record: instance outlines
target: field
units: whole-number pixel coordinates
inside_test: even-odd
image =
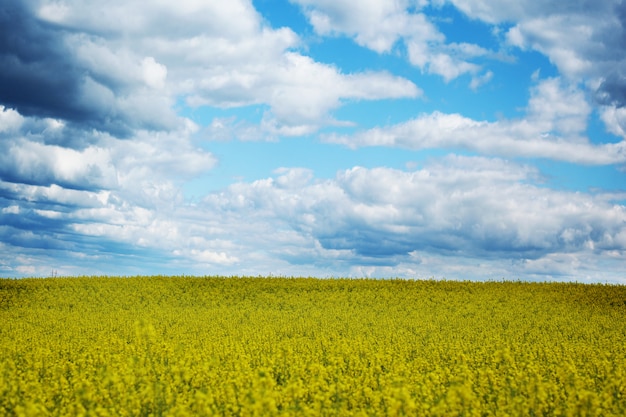
[[[626,286],[550,283],[319,279],[271,278],[166,277],[86,278],[0,279],[0,415],[180,416],[191,415],[258,416],[285,415],[368,415],[481,416],[626,415]]]

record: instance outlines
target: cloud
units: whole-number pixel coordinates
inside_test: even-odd
[[[106,263],[116,258],[121,265],[142,267],[155,259],[182,259],[190,265],[234,264],[241,256],[229,254],[222,246],[228,242],[229,230],[220,224],[206,225],[205,214],[189,209],[178,211],[185,203],[182,184],[212,169],[218,161],[196,142],[201,128],[177,113],[180,105],[207,105],[224,108],[261,104],[268,108],[258,132],[264,135],[299,135],[315,131],[326,124],[340,124],[330,113],[348,101],[420,96],[421,90],[410,81],[385,72],[346,73],[296,52],[300,40],[289,28],[271,29],[248,0],[228,3],[183,0],[175,4],[115,1],[97,5],[79,0],[46,1],[11,1],[0,4],[0,198],[7,211],[2,211],[1,236],[8,253],[20,254],[20,247],[33,256],[25,258],[16,255],[10,265],[12,271],[27,270],[17,259],[44,259],[55,262],[44,250],[59,251],[86,269],[94,261],[106,269]],[[219,229],[219,238],[208,243],[200,238]]]
[[[96,129],[121,137],[128,137],[134,129],[169,129],[177,123],[177,118],[171,108],[172,100],[154,92],[156,65],[155,61],[149,69],[149,58],[136,56],[132,52],[123,50],[116,54],[106,47],[102,39],[91,37],[79,32],[69,32],[63,27],[38,18],[28,2],[11,1],[0,4],[0,64],[3,69],[0,73],[0,102],[26,116],[61,119],[87,129]],[[134,72],[151,71],[151,82],[137,85],[132,84]]]
[[[357,44],[380,53],[390,53],[398,42],[403,42],[407,51],[407,58],[411,64],[429,73],[441,76],[448,82],[466,73],[475,74],[481,71],[481,66],[468,61],[479,56],[488,56],[493,54],[480,46],[466,43],[460,44],[445,42],[445,37],[427,16],[419,11],[424,6],[418,3],[406,1],[366,2],[355,8],[351,1],[303,0],[291,0],[301,6],[309,21],[317,33],[324,36],[347,36],[353,38]]]
[[[184,0],[175,4],[115,1],[102,5],[76,0],[45,2],[10,1],[0,4],[0,195],[2,206],[0,233],[6,255],[29,252],[30,256],[15,256],[3,266],[13,272],[35,270],[22,262],[40,260],[36,270],[45,272],[56,259],[44,251],[48,250],[74,262],[73,271],[91,270],[90,262],[107,271],[107,262],[139,269],[156,258],[195,265],[232,265],[242,256],[229,254],[229,228],[241,220],[207,222],[205,214],[186,206],[181,184],[214,168],[216,157],[195,143],[200,127],[177,114],[177,102],[226,108],[260,103],[268,107],[260,128],[263,135],[296,135],[312,132],[327,124],[338,124],[330,113],[347,101],[420,96],[421,90],[410,81],[384,72],[346,73],[296,52],[300,39],[289,29],[269,29],[248,0],[225,3]]]
[[[121,140],[99,131],[88,132],[69,127],[61,120],[22,115],[12,109],[2,108],[0,112],[0,207],[11,208],[0,213],[0,239],[3,248],[0,272],[3,276],[30,275],[49,275],[51,267],[65,274],[104,273],[115,274],[142,273],[153,264],[155,257],[164,260],[175,256],[152,245],[148,232],[156,228],[160,239],[167,229],[167,217],[172,207],[183,204],[182,183],[213,168],[216,162],[212,154],[195,146],[192,139],[197,127],[191,124],[169,132],[135,131],[131,137]],[[66,147],[58,144],[65,135],[75,136],[76,146]],[[161,264],[159,273],[175,272],[165,264]]]
[[[598,103],[603,105],[621,108],[626,107],[626,73],[620,73],[614,72],[611,73],[601,81],[599,87],[597,88],[595,97]]]
[[[591,72],[593,65],[590,55],[591,49],[598,47],[589,39],[593,37],[594,29],[599,30],[589,25],[589,19],[583,15],[552,15],[520,22],[514,27],[509,30],[508,37],[510,43],[523,49],[535,49],[547,56],[559,68],[560,72],[569,77],[579,78]]]
[[[228,95],[226,107],[234,105],[268,104],[271,110],[265,120],[266,126],[273,126],[276,132],[289,135],[290,129],[296,134],[310,133],[325,124],[333,124],[334,120],[329,116],[329,112],[341,106],[343,102],[353,100],[373,100],[383,98],[415,98],[422,94],[421,90],[410,81],[385,72],[346,74],[342,74],[333,66],[318,63],[310,58],[296,53],[289,52],[282,55],[274,62],[268,62],[254,69],[255,73],[247,77],[242,76],[241,82],[223,77],[218,81],[209,85],[205,84],[205,79],[199,78],[199,87],[189,101],[192,106],[204,105],[223,106],[224,95]],[[281,126],[286,128],[281,131]]]
[[[242,1],[231,2],[227,5],[217,2],[201,2],[193,0],[185,0],[175,3],[155,2],[148,8],[144,2],[136,0],[126,2],[114,1],[107,6],[95,5],[85,0],[66,0],[57,2],[41,1],[36,9],[36,14],[40,19],[80,31],[95,34],[121,33],[128,35],[147,34],[152,36],[166,33],[175,38],[188,38],[200,32],[229,37],[254,34],[258,28],[258,15],[250,2]],[[187,21],[185,25],[178,25],[181,20]]]
[[[531,0],[514,1],[512,0],[498,1],[468,0],[446,0],[470,17],[479,19],[494,24],[510,21],[522,20],[560,13],[565,14],[578,13],[590,15],[591,14],[603,14],[610,10],[615,3],[613,0],[588,0],[572,2],[564,2],[556,0],[551,0],[538,3]],[[445,3],[441,0],[437,0],[436,3]]]
[[[609,132],[626,140],[626,107],[607,106],[603,106],[600,110],[601,117],[605,124]]]
[[[226,6],[219,2],[179,1],[175,6],[160,2],[149,4],[138,1],[112,1],[105,5],[89,4],[79,0],[45,1],[38,2],[12,1],[0,5],[0,60],[3,70],[0,74],[0,103],[26,116],[57,119],[84,130],[95,129],[120,138],[128,138],[137,130],[166,131],[177,129],[184,122],[175,112],[175,103],[183,97],[190,106],[208,105],[225,108],[262,104],[269,105],[268,125],[273,125],[278,133],[305,134],[334,121],[330,114],[346,100],[374,100],[384,98],[417,97],[421,92],[412,82],[386,73],[342,74],[337,68],[319,63],[294,51],[300,43],[298,36],[288,28],[274,29],[267,27],[250,2],[243,0],[231,2]]]
[[[563,78],[574,84],[585,84],[591,91],[598,105],[619,108],[626,106],[626,45],[623,40],[626,32],[626,3],[620,0],[580,1],[557,1],[537,2],[528,0],[520,1],[444,0],[433,2],[432,7],[442,7],[450,3],[469,18],[492,26],[495,38],[500,44],[501,51],[511,51],[511,47],[541,52],[554,64]],[[353,38],[356,43],[380,53],[389,53],[400,41],[405,45],[409,62],[426,72],[439,75],[448,82],[464,74],[472,75],[470,88],[475,89],[491,79],[494,73],[476,62],[477,58],[502,59],[501,52],[493,52],[474,44],[447,43],[444,35],[423,11],[423,4],[404,1],[364,3],[355,9],[350,1],[302,0],[291,0],[300,5],[317,33],[324,36],[347,36]]]
[[[626,161],[626,142],[597,145],[592,144],[583,136],[591,109],[581,91],[562,82],[556,78],[540,81],[532,90],[525,117],[520,119],[505,119],[492,122],[475,120],[459,114],[447,114],[437,111],[419,116],[409,121],[386,127],[377,127],[350,135],[329,134],[323,137],[326,142],[346,145],[353,148],[365,146],[386,146],[401,147],[415,150],[440,148],[455,149],[466,149],[484,154],[511,157],[539,157],[591,165],[618,164]],[[621,114],[607,109],[604,113],[604,119],[611,122],[615,133],[620,133]]]
[[[596,195],[556,191],[530,184],[537,180],[539,173],[530,167],[517,165],[503,160],[473,157],[450,156],[432,163],[420,170],[407,172],[384,168],[368,169],[357,167],[341,172],[332,180],[316,181],[307,170],[282,170],[273,178],[234,185],[222,192],[208,196],[204,203],[205,210],[245,217],[249,222],[232,230],[257,229],[259,222],[266,223],[276,230],[292,229],[310,243],[297,245],[308,250],[299,252],[299,257],[306,257],[309,263],[340,265],[344,268],[393,266],[396,274],[398,265],[421,265],[421,258],[450,258],[449,263],[462,265],[472,259],[481,259],[485,265],[497,265],[502,271],[539,274],[536,266],[541,258],[546,266],[557,256],[571,257],[575,259],[612,258],[614,253],[623,253],[626,248],[624,224],[626,209],[611,202],[612,196]],[[273,251],[274,255],[291,261],[295,255],[285,248],[267,241],[266,251]],[[545,274],[559,275],[564,272],[546,268]],[[323,251],[332,251],[332,257]]]
[[[312,170],[284,167],[265,179],[238,183],[194,201],[184,198],[183,184],[212,170],[218,161],[199,140],[202,134],[253,139],[309,134],[325,127],[351,125],[333,114],[346,103],[391,98],[419,98],[423,91],[410,80],[382,71],[346,72],[305,55],[301,39],[289,28],[270,28],[248,0],[226,2],[183,0],[173,3],[111,0],[105,4],[81,0],[1,2],[0,7],[0,253],[0,274],[7,276],[25,274],[48,275],[52,267],[62,274],[205,273],[446,277],[453,278],[560,277],[622,280],[626,245],[624,196],[556,191],[541,184],[541,173],[530,167],[488,157],[447,156],[410,171],[355,167],[339,171],[333,179],[318,179]],[[543,52],[564,72],[562,77],[539,81],[532,87],[524,118],[483,121],[435,111],[398,124],[345,135],[325,136],[326,140],[354,147],[377,145],[417,148],[469,149],[486,155],[542,157],[588,164],[624,163],[624,143],[592,145],[585,135],[592,108],[580,86],[590,88],[610,133],[625,136],[620,46],[616,34],[622,26],[621,14],[590,27],[584,16],[569,16],[574,29],[590,39],[562,36],[548,27],[563,28],[568,22],[555,3],[520,6],[510,1],[496,10],[489,3],[469,1],[458,4],[467,14],[504,27],[511,45]],[[449,42],[415,2],[378,2],[355,7],[345,2],[300,2],[318,34],[351,36],[358,44],[381,53],[393,53],[401,42],[412,65],[449,81],[468,73],[473,89],[497,76],[477,63],[494,53],[475,44]],[[263,112],[258,126],[218,116],[209,127],[198,126],[180,114],[188,106],[208,106],[226,109],[255,105]],[[615,47],[615,56],[594,46],[604,40]],[[615,9],[603,1],[596,17]],[[540,14],[551,6],[551,16]]]
[[[46,185],[57,184],[69,188],[109,188],[115,186],[109,150],[93,147],[80,151],[54,146],[47,146],[39,143],[22,140],[17,140],[0,155],[0,178],[4,181],[38,185]]]
[[[483,279],[517,276],[535,278],[620,280],[626,248],[626,207],[615,202],[625,196],[558,191],[536,184],[542,176],[535,168],[498,159],[449,155],[413,171],[356,167],[338,172],[333,179],[317,179],[309,169],[282,168],[269,178],[232,185],[192,204],[174,196],[141,198],[122,190],[85,191],[49,186],[0,183],[0,198],[5,209],[0,213],[2,241],[8,254],[19,250],[40,273],[49,274],[51,252],[59,259],[72,260],[75,269],[105,273],[124,273],[133,267],[157,273],[174,269],[198,273],[251,274],[268,273],[294,275],[414,276]],[[3,269],[14,273],[29,264],[13,259]],[[39,251],[49,249],[48,256]]]
[[[411,14],[406,11],[409,5],[407,1],[381,2],[367,2],[356,8],[349,2],[342,1],[308,0],[297,0],[294,1],[303,7],[304,11],[317,33],[324,35],[345,34],[354,37],[356,42],[361,45],[380,53],[390,51],[394,45],[400,38],[411,34],[423,39],[437,39],[442,37],[432,25],[428,22],[423,14]]]
[[[136,196],[143,195],[143,191],[139,191],[134,188],[150,183],[180,181],[191,178],[211,169],[217,163],[211,154],[193,145],[192,136],[199,128],[190,122],[171,132],[136,131],[130,139],[122,140],[97,131],[78,133],[61,120],[22,116],[16,110],[0,107],[0,121],[3,127],[0,133],[0,180],[11,183],[46,186],[57,185],[67,189],[90,190],[129,189]],[[76,135],[81,146],[70,147],[58,145],[68,145],[68,139]]]
[[[79,70],[65,58],[66,49],[59,40],[54,28],[49,27],[34,19],[24,2],[10,1],[0,4],[0,61],[3,69],[0,75],[0,98],[6,105],[20,107],[22,113],[29,115],[35,114],[46,116],[63,116],[67,118],[81,118],[84,111],[67,98],[75,97],[78,93]],[[57,92],[61,90],[65,92],[65,98]]]
[[[4,136],[8,133],[14,133],[18,132],[21,126],[23,125],[25,118],[18,112],[12,109],[8,109],[4,106],[0,105],[0,134]]]
[[[536,50],[547,56],[563,76],[578,82],[588,82],[601,104],[613,104],[623,107],[626,88],[624,67],[626,62],[626,47],[623,40],[626,26],[626,4],[619,0],[612,0],[569,2],[556,1],[538,2],[530,1],[508,2],[486,2],[478,0],[449,0],[470,18],[482,20],[491,24],[506,27],[513,21],[513,26],[508,28],[506,35],[509,44],[524,49]]]
[[[480,76],[473,77],[469,85],[471,89],[475,91],[482,86],[490,82],[493,77],[494,73],[491,71],[487,71],[486,73]]]

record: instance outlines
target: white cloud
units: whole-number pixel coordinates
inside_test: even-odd
[[[465,73],[475,73],[480,70],[480,66],[467,60],[479,56],[489,55],[489,51],[477,45],[467,43],[457,44],[445,44],[445,37],[429,19],[426,15],[414,10],[424,5],[404,0],[360,2],[357,8],[353,2],[345,0],[336,1],[318,0],[291,0],[301,6],[315,30],[318,34],[326,36],[346,35],[353,38],[356,43],[379,53],[390,53],[396,44],[401,41],[405,44],[410,63],[429,73],[442,76],[447,83]]]
[[[428,68],[429,72],[440,75],[443,77],[446,82],[456,78],[465,73],[476,73],[480,68],[478,65],[456,59],[455,59],[449,55],[442,53],[435,53],[429,59],[429,63]]]
[[[74,240],[79,236],[83,246],[92,239],[118,249],[107,249],[105,258],[84,260],[83,271],[123,272],[126,256],[133,256],[133,265],[160,273],[171,268],[198,273],[251,274],[270,274],[333,276],[402,276],[492,279],[519,277],[562,279],[620,280],[626,253],[626,207],[612,202],[620,196],[560,191],[532,184],[541,176],[534,168],[496,159],[450,155],[411,172],[382,168],[369,169],[358,167],[339,172],[334,179],[317,180],[309,169],[278,169],[272,177],[247,183],[238,183],[194,203],[149,197],[149,204],[123,190],[92,192],[49,187],[0,184],[6,197],[21,186],[20,195],[28,197],[18,203],[20,214],[34,222],[56,222],[55,245],[68,254],[75,252]],[[9,246],[18,238],[38,242],[45,237],[2,229],[0,233]],[[29,260],[34,268],[45,258],[34,256]],[[9,215],[17,209],[10,209],[0,215]],[[13,260],[11,268],[23,267]],[[123,247],[132,248],[127,252],[119,252]],[[29,204],[40,208],[30,211]]]
[[[538,129],[546,133],[554,132],[570,140],[579,136],[586,128],[588,118],[591,112],[591,106],[587,103],[584,93],[572,85],[567,85],[557,78],[551,78],[540,82],[532,88],[527,110],[528,121]]]
[[[521,119],[500,120],[492,122],[474,120],[459,114],[446,114],[436,111],[396,125],[362,131],[350,136],[333,134],[325,135],[324,141],[342,144],[354,148],[364,146],[396,146],[410,149],[453,148],[462,148],[486,154],[506,156],[540,157],[586,164],[613,164],[626,162],[626,142],[598,145],[592,144],[583,136],[591,109],[582,92],[570,86],[565,85],[558,79],[547,79],[533,87],[526,111],[526,117]],[[612,114],[608,109],[605,113],[605,119],[609,120]]]
[[[13,133],[17,132],[22,125],[24,121],[24,119],[18,112],[13,109],[7,108],[0,104],[0,134]]]
[[[115,177],[108,150],[95,147],[89,147],[82,151],[78,151],[57,146],[47,146],[39,143],[22,140],[18,140],[11,144],[0,157],[0,177],[16,182],[18,181],[32,184],[49,185],[55,183],[70,188],[81,188],[85,187],[106,188],[115,187]]]
[[[285,230],[286,226],[298,232],[298,247],[310,249],[297,252],[309,263],[329,264],[353,271],[359,268],[396,274],[412,265],[413,270],[427,271],[432,265],[420,267],[423,258],[439,259],[440,264],[429,272],[446,271],[444,258],[449,257],[448,265],[462,265],[482,259],[483,271],[493,267],[508,277],[513,273],[539,275],[535,265],[542,261],[547,266],[555,256],[578,258],[581,269],[589,268],[599,279],[601,266],[594,273],[592,265],[600,259],[610,259],[614,250],[623,254],[625,250],[624,233],[625,207],[610,203],[610,197],[556,191],[530,185],[538,173],[531,168],[488,158],[448,157],[411,173],[384,168],[368,169],[358,167],[340,172],[334,180],[315,181],[307,170],[281,170],[277,177],[233,186],[220,193],[208,196],[203,205],[205,211],[246,217],[246,225],[232,226],[235,235],[244,234],[244,229],[253,231],[247,236],[251,240],[260,223],[276,230]],[[295,256],[293,251],[260,238],[264,242],[263,251],[277,257]],[[556,276],[565,272],[559,268],[546,268],[540,273]],[[567,275],[576,277],[576,268],[571,268]],[[333,256],[319,250],[336,251]],[[511,268],[511,260],[516,260],[516,266]],[[460,268],[466,273],[472,269]],[[477,268],[475,277],[481,275]]]
[[[422,14],[414,15],[405,12],[409,5],[408,1],[372,1],[359,3],[359,7],[348,1],[308,0],[295,0],[294,2],[303,6],[304,10],[317,33],[324,35],[332,35],[336,33],[354,36],[357,43],[380,53],[390,51],[396,41],[401,37],[418,30],[423,30],[424,24],[428,25]]]
[[[493,77],[494,73],[491,71],[487,71],[487,72],[479,76],[477,76],[473,77],[469,85],[471,89],[476,91],[477,89],[491,81]]]
[[[381,167],[344,169],[333,179],[318,180],[310,170],[289,168],[277,169],[272,177],[233,185],[200,201],[186,201],[181,184],[214,168],[216,157],[196,143],[197,135],[214,134],[223,139],[309,134],[325,126],[350,125],[332,116],[345,102],[422,96],[422,92],[412,81],[384,72],[345,73],[333,65],[318,62],[299,51],[301,40],[290,28],[270,29],[249,1],[135,1],[38,0],[29,4],[46,24],[44,32],[59,39],[27,37],[27,44],[38,38],[53,58],[37,63],[52,64],[59,101],[46,102],[47,94],[35,96],[34,112],[0,106],[0,248],[9,260],[0,260],[3,271],[47,274],[56,261],[63,271],[81,273],[167,272],[170,268],[199,273],[285,274],[480,277],[487,271],[504,276],[621,278],[626,244],[625,209],[616,196],[563,192],[533,185],[541,174],[532,168],[497,159],[450,156],[410,172]],[[463,115],[432,112],[398,124],[345,136],[328,136],[327,140],[352,146],[400,146],[412,149],[447,147],[469,149],[489,155],[544,157],[590,164],[620,163],[626,161],[625,143],[593,145],[584,137],[591,108],[577,84],[556,78],[539,82],[531,91],[525,118],[493,121],[474,120]],[[346,1],[301,1],[318,34],[347,36],[362,46],[388,54],[402,41],[412,65],[450,81],[464,74],[472,75],[471,88],[478,88],[494,76],[474,62],[494,54],[475,44],[448,42],[415,2],[366,2],[357,7]],[[462,8],[466,13],[491,22],[514,21],[508,39],[519,47],[536,49],[549,56],[569,79],[579,76],[596,77],[586,85],[600,89],[601,114],[610,132],[623,137],[626,117],[618,98],[621,77],[602,77],[599,64],[586,66],[597,39],[619,25],[614,18],[601,26],[590,26],[584,17],[571,18],[572,28],[559,32],[569,20],[520,9],[515,2],[496,8],[490,3],[466,0]],[[219,116],[206,130],[176,113],[182,103],[224,108],[255,105],[262,111],[260,127]],[[622,62],[599,49],[603,68]],[[56,111],[67,95],[74,103]]]
[[[148,184],[164,184],[179,183],[214,168],[216,161],[213,155],[193,145],[192,138],[199,128],[189,121],[178,129],[170,132],[136,131],[132,138],[120,140],[99,132],[81,132],[82,146],[74,148],[60,146],[55,143],[58,136],[69,136],[76,134],[62,122],[52,119],[25,118],[15,112],[12,118],[20,121],[18,130],[7,135],[0,143],[0,179],[9,182],[45,186],[56,185],[72,189],[87,190],[127,190],[130,195],[141,196],[153,188]]]
[[[342,74],[333,66],[318,63],[308,57],[292,52],[288,52],[276,58],[276,61],[260,64],[251,69],[252,73],[246,73],[246,66],[238,68],[239,78],[225,77],[221,71],[218,78],[200,78],[198,87],[189,99],[189,103],[194,106],[203,104],[228,107],[237,105],[268,104],[271,110],[267,123],[274,120],[277,131],[282,126],[291,129],[292,134],[310,133],[325,124],[335,123],[328,113],[341,106],[344,100],[372,100],[384,98],[418,97],[422,91],[408,80],[385,73],[370,73]]]
[[[494,35],[499,38],[499,33],[504,33],[506,40],[501,47],[511,46],[538,51],[547,56],[559,70],[562,76],[574,82],[605,80],[615,75],[624,76],[623,68],[626,61],[626,49],[623,44],[624,20],[623,4],[617,0],[585,1],[581,2],[557,1],[538,2],[529,0],[518,1],[444,0],[432,2],[435,8],[450,3],[473,20],[479,20],[493,26]],[[301,6],[317,33],[326,36],[347,36],[352,38],[360,45],[381,53],[390,52],[399,41],[406,45],[409,61],[424,71],[440,75],[447,81],[466,73],[474,75],[482,70],[480,65],[471,61],[477,57],[497,57],[497,53],[491,52],[477,45],[446,43],[445,37],[421,10],[423,5],[405,1],[374,1],[362,3],[357,8],[351,1],[303,0],[291,0]]]
[[[626,107],[607,106],[603,106],[600,110],[601,117],[606,126],[608,131],[613,134],[620,137],[626,141]]]
[[[626,26],[624,2],[618,0],[550,1],[539,2],[530,0],[513,1],[457,0],[446,0],[438,3],[451,3],[471,19],[478,19],[493,25],[496,33],[504,33],[504,42],[511,46],[527,50],[535,50],[546,56],[557,68],[561,76],[574,84],[585,84],[600,105],[622,107],[626,104],[626,49],[623,39]],[[615,132],[615,125],[607,125],[608,131]]]
[[[476,18],[494,24],[510,21],[515,21],[550,15],[560,13],[565,14],[581,12],[591,15],[603,14],[610,10],[615,3],[613,0],[587,0],[572,2],[553,0],[538,2],[531,0],[501,0],[497,1],[481,0],[436,0],[441,3],[449,2],[471,18]]]
[[[99,114],[105,119],[116,119],[121,126],[133,129],[174,130],[181,122],[174,112],[174,103],[182,96],[191,107],[205,105],[226,108],[263,104],[270,108],[265,123],[273,134],[303,135],[335,122],[330,113],[347,100],[371,100],[402,97],[417,97],[421,92],[411,81],[385,73],[365,73],[343,74],[335,67],[317,62],[295,51],[301,40],[288,28],[268,28],[249,0],[240,0],[228,2],[184,0],[174,3],[156,1],[147,6],[145,2],[116,0],[105,4],[93,4],[80,0],[67,0],[56,2],[41,0],[36,8],[39,18],[72,30],[62,35],[77,64],[85,74],[80,89],[82,107]]]
[[[592,24],[597,25],[596,21],[590,21],[587,15],[551,15],[522,21],[510,29],[508,37],[510,42],[514,45],[524,49],[528,48],[537,50],[548,56],[564,75],[574,78],[579,78],[590,73],[593,67],[593,63],[590,56],[593,49],[602,47],[594,42],[594,32],[603,28],[593,27]]]
[[[17,205],[13,205],[11,206],[2,208],[2,213],[9,214],[19,214],[20,210],[20,207]]]
[[[253,34],[257,28],[259,18],[250,1],[232,1],[227,4],[213,1],[181,0],[174,3],[160,0],[154,1],[147,8],[145,2],[138,0],[123,1],[119,0],[110,1],[106,5],[94,4],[87,0],[65,0],[55,1],[39,0],[36,9],[39,18],[61,25],[89,33],[103,34],[114,33],[132,36],[147,34],[154,36],[166,32],[176,37],[188,37],[202,31],[212,34],[223,34],[227,36],[237,36],[243,34]],[[185,25],[178,25],[183,20]]]
[[[160,89],[164,87],[167,75],[167,69],[164,65],[160,64],[152,57],[147,57],[142,60],[141,64],[143,75],[144,81],[148,86],[153,88]]]
[[[192,249],[190,252],[191,258],[205,264],[211,264],[230,265],[235,263],[239,261],[239,259],[228,255],[224,252],[215,252],[207,250],[200,250]]]

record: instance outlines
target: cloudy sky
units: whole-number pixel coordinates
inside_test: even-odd
[[[261,275],[478,279],[567,280],[626,283],[626,1],[620,0],[294,0],[107,0],[3,0],[0,4],[0,276],[180,274]]]

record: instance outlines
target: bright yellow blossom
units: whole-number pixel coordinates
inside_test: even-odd
[[[320,279],[302,278],[135,277],[131,278],[0,279],[0,416],[203,416],[262,416],[283,415],[312,416],[487,416],[526,415],[599,416],[626,415],[626,286],[546,283]]]

